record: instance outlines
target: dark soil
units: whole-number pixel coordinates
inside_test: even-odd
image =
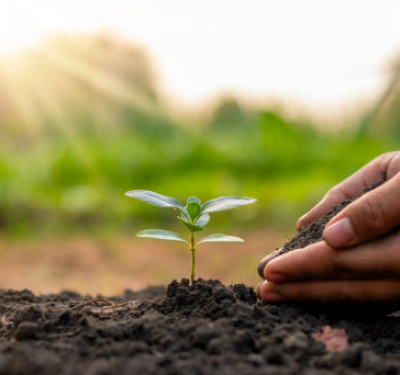
[[[81,306],[90,299],[71,292],[38,297],[27,291],[0,291],[1,328],[0,333],[0,374],[172,374],[360,374],[400,374],[400,318],[362,314],[355,318],[345,318],[347,311],[333,315],[323,309],[292,305],[267,305],[257,300],[253,290],[241,284],[227,287],[216,281],[197,281],[192,288],[185,279],[180,282],[174,281],[166,288],[155,288],[135,293],[128,290],[122,298],[113,298],[114,307],[104,300]],[[326,326],[345,328],[351,346],[343,353],[327,353],[323,344],[314,340],[311,335]]]
[[[183,374],[187,375],[216,374],[326,375],[331,374],[400,374],[400,317],[376,311],[344,306],[340,308],[292,304],[266,304],[257,300],[254,290],[242,284],[226,286],[215,280],[198,280],[190,287],[188,280],[170,282],[167,288],[162,287],[146,289],[138,292],[128,291],[121,297],[92,299],[72,292],[63,292],[57,295],[35,296],[29,291],[0,290],[0,374],[141,374]],[[349,341],[347,350],[340,352],[328,352],[324,344],[314,339],[313,334],[321,331],[326,326],[344,329]],[[308,243],[303,233],[303,245],[313,242],[324,224],[319,223],[308,234]]]

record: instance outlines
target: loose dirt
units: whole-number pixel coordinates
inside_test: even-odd
[[[293,305],[267,305],[257,300],[254,291],[242,284],[224,286],[218,281],[198,280],[194,286],[189,286],[188,280],[170,282],[167,288],[159,287],[136,292],[128,291],[121,297],[95,300],[70,292],[38,297],[27,291],[0,291],[0,374],[141,374],[261,374],[321,374],[400,374],[400,318],[363,312],[355,313],[345,308],[335,313],[316,307]],[[327,327],[341,328],[349,345],[344,352],[327,352],[327,346],[316,338]]]

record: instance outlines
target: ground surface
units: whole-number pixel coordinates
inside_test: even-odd
[[[71,292],[38,297],[29,292],[0,291],[0,374],[138,374],[142,375],[153,374],[274,374],[278,375],[293,374],[400,374],[400,318],[345,309],[336,310],[288,305],[267,305],[257,300],[253,290],[241,284],[225,287],[217,281],[199,281],[192,287],[184,280],[170,283],[166,291],[163,287],[144,290],[137,293],[127,291],[123,297],[83,304],[91,300]],[[313,334],[327,326],[343,328],[350,342],[348,349],[342,352],[329,353],[323,344],[313,338]]]
[[[70,292],[38,297],[28,291],[0,290],[0,374],[62,374],[75,375],[138,374],[142,375],[205,374],[299,375],[360,374],[400,374],[400,318],[396,308],[361,306],[318,306],[287,304],[266,304],[257,300],[253,289],[241,284],[226,286],[215,280],[199,280],[191,287],[187,280],[171,282],[167,288],[161,287],[148,288],[137,292],[127,290],[122,296],[108,299],[86,297]],[[317,233],[321,233],[327,217],[302,232],[285,246],[288,251],[296,240],[305,245],[318,239]]]

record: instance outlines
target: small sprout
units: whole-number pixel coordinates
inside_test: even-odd
[[[197,218],[201,210],[202,202],[196,197],[189,197],[187,201],[187,210],[191,219],[194,220]]]
[[[214,234],[203,238],[197,242],[195,240],[195,233],[203,230],[210,220],[210,213],[214,212],[227,210],[256,202],[256,199],[252,198],[236,196],[226,196],[213,199],[203,204],[199,198],[195,197],[191,197],[187,199],[186,206],[181,205],[178,200],[154,192],[142,190],[133,190],[124,194],[130,197],[137,199],[158,207],[170,207],[174,209],[177,214],[178,220],[189,230],[190,234],[189,241],[178,234],[171,231],[156,229],[148,229],[137,233],[137,237],[143,237],[164,240],[183,242],[187,244],[191,253],[191,283],[193,284],[195,277],[195,273],[196,259],[195,255],[197,245],[208,242],[244,242],[241,238],[222,234]]]

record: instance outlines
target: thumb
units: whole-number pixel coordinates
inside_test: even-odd
[[[329,222],[323,233],[323,237],[326,242],[333,247],[346,247],[355,245],[381,236],[389,232],[400,224],[400,173],[397,176],[359,198],[349,205]]]

